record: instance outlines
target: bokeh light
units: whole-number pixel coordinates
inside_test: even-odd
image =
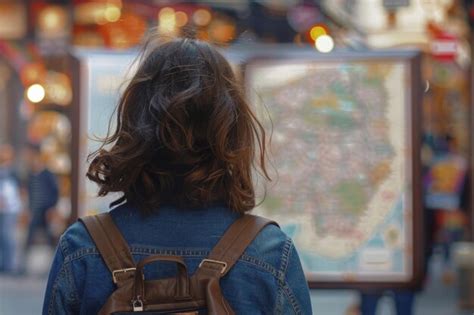
[[[27,95],[28,100],[32,102],[33,103],[38,103],[42,101],[45,97],[45,90],[43,86],[39,84],[36,83],[28,87],[26,95]]]
[[[121,12],[120,8],[114,5],[108,5],[104,12],[104,16],[107,21],[110,22],[115,22],[119,20],[121,16]]]
[[[212,17],[211,13],[207,10],[205,9],[199,9],[195,11],[193,15],[193,21],[196,25],[200,26],[204,26],[208,25],[211,21]]]
[[[316,39],[315,46],[317,50],[323,53],[328,53],[332,51],[334,47],[334,42],[331,36],[327,35],[321,35]]]
[[[175,15],[176,24],[178,27],[182,27],[186,25],[188,22],[188,17],[186,13],[182,11],[177,11]]]
[[[212,22],[209,28],[208,32],[210,40],[221,44],[226,43],[230,41],[235,38],[236,32],[236,28],[235,24],[233,24],[231,20],[219,18],[215,18]]]
[[[159,26],[158,28],[160,33],[170,34],[175,32],[177,24],[176,21],[176,17],[174,9],[173,9],[169,7],[164,7],[166,8],[161,9],[158,16],[159,20]]]
[[[327,35],[327,32],[325,28],[319,25],[316,25],[312,27],[310,31],[310,36],[314,42],[315,41],[319,36],[326,35]]]
[[[58,6],[48,6],[40,12],[38,18],[38,22],[39,28],[43,31],[47,33],[54,33],[58,32],[63,31],[67,23],[67,14],[64,9]]]
[[[58,105],[65,106],[70,104],[72,100],[72,89],[69,77],[66,74],[53,71],[49,71],[46,75],[45,82],[45,87],[47,100]]]

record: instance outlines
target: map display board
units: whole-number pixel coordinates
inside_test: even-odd
[[[351,287],[372,286],[401,287],[416,286],[421,278],[421,227],[418,154],[419,150],[419,117],[418,113],[419,63],[416,53],[386,54],[366,56],[362,54],[326,57],[321,60],[290,55],[285,58],[255,59],[245,66],[245,80],[249,99],[268,132],[272,135],[269,160],[274,169],[273,182],[267,185],[265,199],[256,212],[276,220],[295,243],[311,287]]]
[[[88,155],[98,149],[100,145],[100,140],[107,136],[110,121],[110,130],[114,131],[115,111],[119,98],[121,89],[125,88],[134,70],[135,53],[114,53],[102,51],[86,51],[80,51],[74,56],[75,72],[78,76],[75,81],[75,89],[77,93],[75,100],[75,110],[76,126],[73,138],[77,139],[75,147],[77,151],[74,169],[76,173],[77,180],[73,180],[74,184],[78,186],[74,189],[76,196],[73,196],[73,213],[77,216],[82,216],[107,211],[111,202],[119,198],[120,194],[111,194],[105,197],[97,197],[98,188],[96,184],[88,180],[85,175],[89,166]]]

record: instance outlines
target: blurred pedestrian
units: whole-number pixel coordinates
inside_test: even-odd
[[[44,230],[49,245],[54,248],[56,244],[56,239],[49,226],[47,218],[49,213],[53,210],[58,200],[59,194],[57,182],[55,175],[47,168],[42,155],[40,146],[36,144],[29,144],[26,151],[26,156],[30,171],[28,179],[28,200],[31,219],[30,220],[25,246],[25,261],[30,248],[33,243],[33,238],[38,230]]]
[[[464,156],[460,153],[454,137],[450,135],[444,136],[445,150],[439,150],[437,154],[430,163],[424,178],[425,199],[424,200],[425,210],[427,249],[427,258],[432,258],[435,247],[439,246],[443,253],[443,281],[447,284],[451,284],[454,280],[454,272],[451,259],[451,248],[454,243],[463,240],[467,223],[467,218],[466,211],[468,207],[468,162]]]
[[[8,144],[0,145],[0,272],[5,273],[11,273],[15,271],[16,243],[15,236],[18,216],[21,209],[21,201],[19,187],[18,183],[13,173],[12,166],[13,155],[14,155],[12,147]]]
[[[397,315],[412,315],[416,291],[412,290],[391,290],[386,292],[379,290],[371,291],[365,291],[361,293],[361,302],[360,309],[361,315],[375,315],[379,301],[384,295],[388,293],[392,295],[394,302]]]

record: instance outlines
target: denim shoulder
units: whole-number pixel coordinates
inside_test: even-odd
[[[256,238],[252,245],[247,249],[246,254],[250,256],[257,257],[269,264],[273,267],[275,280],[278,288],[277,297],[274,314],[312,314],[311,304],[309,290],[301,264],[300,259],[292,240],[276,226],[272,225],[265,228]]]
[[[81,251],[91,250],[91,249],[95,248],[95,244],[87,231],[84,225],[80,222],[76,221],[64,232],[60,239],[59,245],[64,255],[66,260],[72,259],[71,255],[81,255]]]
[[[285,244],[289,239],[281,230],[278,226],[274,225],[269,225],[262,230],[256,237],[253,242],[249,245],[245,251],[246,256],[254,257],[263,262],[272,266],[275,270],[279,269],[281,258],[282,260],[282,253],[285,247]]]
[[[92,242],[87,232],[81,223],[77,222],[67,229],[65,233],[61,236],[55,255],[50,272],[43,306],[43,314],[71,314],[76,313],[80,306],[80,297],[77,288],[76,283],[71,264],[73,256],[77,254],[80,248],[88,247],[92,247]]]

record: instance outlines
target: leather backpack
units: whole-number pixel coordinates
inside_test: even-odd
[[[80,219],[87,229],[111,274],[116,289],[100,310],[99,315],[118,314],[134,314],[138,313],[149,314],[194,314],[231,315],[235,314],[221,292],[220,281],[236,263],[250,243],[265,226],[276,223],[258,216],[244,215],[233,223],[228,229],[206,259],[202,260],[197,270],[192,276],[188,275],[187,267],[182,256],[154,255],[146,257],[136,264],[133,259],[128,245],[117,227],[108,213],[85,217]],[[146,280],[144,276],[144,267],[152,262],[171,262],[177,264],[177,275],[173,278],[154,280]]]

